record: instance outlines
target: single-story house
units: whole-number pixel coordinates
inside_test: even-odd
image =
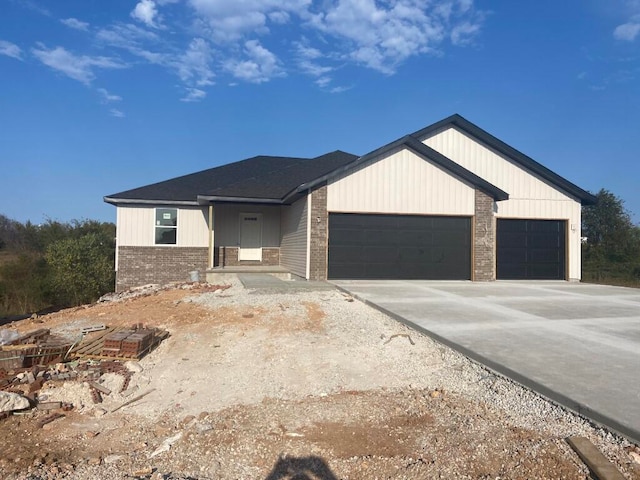
[[[432,279],[490,281],[498,279],[540,279],[579,280],[581,276],[581,205],[595,204],[595,197],[457,114],[358,157],[338,150],[315,158],[259,156],[104,197],[105,201],[117,206],[117,244],[116,263],[118,291],[141,284],[186,280],[194,269],[201,272],[242,265],[279,266],[304,279]]]

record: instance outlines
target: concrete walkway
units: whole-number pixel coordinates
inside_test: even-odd
[[[635,440],[640,442],[640,290],[627,288],[563,282],[495,282],[489,283],[410,281],[334,281],[340,288],[415,328],[460,351],[464,354],[564,405]]]
[[[288,292],[292,291],[315,290],[328,290],[335,289],[335,286],[326,282],[322,282],[298,280],[283,280],[267,273],[237,273],[237,276],[245,288],[255,290],[259,293]]]

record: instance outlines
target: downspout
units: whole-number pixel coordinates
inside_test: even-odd
[[[210,204],[209,207],[208,217],[209,229],[209,268],[214,268],[214,236],[213,221],[214,219],[213,204]]]

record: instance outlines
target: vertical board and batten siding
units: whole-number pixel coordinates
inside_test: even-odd
[[[307,196],[290,205],[282,207],[281,214],[281,233],[282,235],[280,249],[280,264],[285,267],[294,274],[307,279],[307,264],[308,212],[308,207]]]
[[[327,194],[327,211],[332,212],[445,215],[462,215],[469,216],[474,214],[475,192],[474,188],[435,165],[406,149],[400,149],[394,152],[373,159],[357,169],[329,182]]]
[[[446,127],[421,140],[427,145],[509,194],[509,200],[496,202],[496,218],[549,219],[566,220],[569,226],[567,241],[568,247],[569,279],[581,279],[581,251],[580,240],[581,206],[579,201],[486,146],[453,127]]]
[[[117,206],[117,240],[118,246],[155,246],[155,224],[155,207],[139,206]],[[170,245],[166,247],[208,247],[208,236],[207,213],[206,208],[200,207],[178,207],[177,245]]]
[[[216,204],[214,207],[215,216],[214,225],[215,234],[214,236],[215,246],[235,247],[240,245],[239,217],[241,213],[261,213],[263,216],[262,229],[262,247],[280,247],[280,206],[237,205],[229,204]]]

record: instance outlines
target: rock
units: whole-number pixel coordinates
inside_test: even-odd
[[[180,425],[184,427],[190,426],[188,425],[195,420],[195,416],[191,415],[187,415],[181,420]]]
[[[21,395],[15,393],[0,391],[0,413],[9,412],[25,409],[30,407],[29,400]]]
[[[103,408],[96,408],[93,413],[94,417],[100,417],[104,416],[107,412],[108,411]]]
[[[151,467],[147,467],[133,472],[133,476],[138,477],[146,476],[152,474],[153,472],[153,468]]]
[[[104,457],[103,462],[106,464],[112,464],[117,462],[123,459],[125,455],[111,454],[113,455],[108,455]]]
[[[87,463],[90,465],[100,465],[102,461],[100,457],[91,457],[87,459]]]
[[[209,431],[213,430],[213,426],[211,423],[207,422],[200,422],[198,423],[197,423],[195,428],[198,433],[201,434],[205,433]]]
[[[88,438],[93,438],[98,435],[98,432],[92,431],[86,431],[85,433],[85,437]]]
[[[128,361],[125,363],[125,367],[130,371],[136,373],[140,373],[144,370],[142,366],[141,366],[139,362],[132,361]]]
[[[640,465],[640,453],[638,453],[634,451],[630,451],[629,454],[631,458],[632,458],[634,462]]]

